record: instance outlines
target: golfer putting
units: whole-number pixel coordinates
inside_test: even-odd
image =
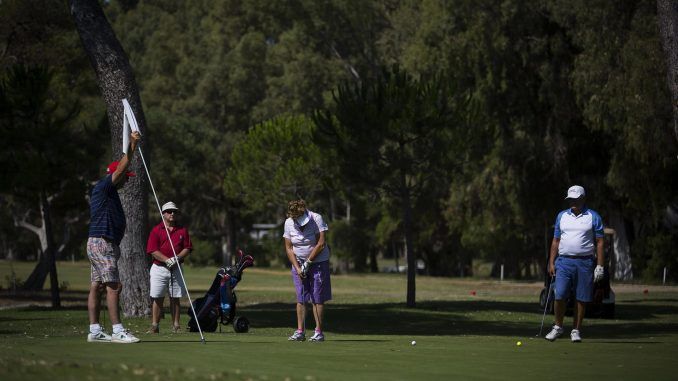
[[[305,201],[300,199],[288,202],[287,218],[284,225],[284,236],[286,253],[292,267],[291,273],[296,292],[296,301],[297,329],[287,340],[294,341],[302,341],[306,340],[305,329],[306,303],[311,302],[316,325],[313,336],[308,340],[318,342],[324,341],[325,337],[322,330],[324,303],[331,300],[331,290],[329,261],[330,251],[325,240],[325,232],[329,229],[321,215],[307,209]]]
[[[585,312],[586,304],[592,301],[593,291],[593,283],[602,280],[604,273],[604,240],[603,223],[599,214],[585,206],[585,191],[583,187],[575,185],[568,189],[566,199],[571,207],[560,212],[556,219],[549,260],[549,274],[555,277],[555,296],[554,301],[555,323],[552,329],[544,338],[552,342],[563,334],[563,321],[566,308],[566,300],[570,295],[570,290],[574,290],[576,300],[573,327],[570,336],[573,343],[581,342],[581,326]]]

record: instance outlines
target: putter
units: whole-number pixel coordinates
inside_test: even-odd
[[[306,312],[306,308],[305,287],[305,277],[300,277],[301,282],[302,298],[302,308],[303,306],[302,313],[302,330],[305,336],[305,330]],[[297,256],[297,261],[300,265],[303,262]]]
[[[547,296],[542,319],[541,324],[540,330],[536,337],[541,337],[543,329],[544,322],[547,309],[548,309],[551,291],[551,286],[554,280],[555,275],[552,275],[550,279],[549,284],[547,290]]]

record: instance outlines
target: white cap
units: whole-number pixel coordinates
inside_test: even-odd
[[[176,204],[170,201],[166,203],[162,206],[161,211],[164,212],[167,210],[177,210],[178,212],[179,208],[176,205]]]
[[[578,185],[574,185],[569,188],[567,192],[566,200],[569,199],[577,199],[581,197],[585,196],[585,191],[583,187]]]
[[[309,213],[305,211],[304,214],[297,218],[296,219],[297,224],[301,226],[303,226],[307,224],[310,220],[310,218],[308,214]]]

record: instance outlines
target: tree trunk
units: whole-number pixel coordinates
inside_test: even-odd
[[[416,268],[416,261],[415,254],[412,248],[412,231],[411,200],[409,190],[406,185],[404,175],[402,175],[402,199],[401,199],[403,211],[403,228],[405,239],[405,252],[407,263],[407,295],[406,302],[408,307],[412,308],[416,307],[416,286],[415,282]]]
[[[60,295],[56,265],[56,252],[53,235],[51,220],[50,205],[44,192],[41,192],[40,198],[41,200],[41,209],[47,242],[47,248],[45,251],[43,256],[48,258],[50,279],[50,284],[52,308],[56,308],[60,307]]]
[[[613,279],[617,280],[628,281],[633,280],[633,274],[631,257],[630,252],[630,246],[628,242],[623,215],[619,209],[612,209],[609,213],[609,219],[610,227],[615,231],[613,241],[613,248],[614,258],[605,258],[615,265],[608,270],[613,274]]]
[[[657,0],[657,11],[660,33],[664,50],[666,54],[667,70],[667,82],[672,98],[672,106],[674,125],[674,135],[678,141],[678,2],[674,0]]]
[[[85,51],[89,58],[97,76],[98,82],[107,108],[111,137],[113,159],[118,161],[122,154],[122,144],[123,108],[122,99],[127,98],[134,112],[141,132],[145,137],[146,123],[135,79],[126,55],[97,0],[69,0],[72,15]],[[148,257],[145,252],[147,233],[148,207],[146,174],[137,153],[130,167],[138,175],[130,179],[120,194],[127,221],[127,229],[120,246],[121,256],[119,263],[120,278],[123,285],[121,295],[123,316],[144,316],[150,314],[149,291]],[[143,138],[139,145],[140,151],[145,146]]]
[[[37,234],[40,238],[42,254],[36,266],[24,284],[24,290],[39,291],[43,289],[46,278],[49,273],[50,277],[50,284],[52,307],[56,308],[60,307],[60,295],[56,265],[56,253],[53,236],[51,220],[50,205],[48,200],[44,192],[40,192],[40,206],[42,222],[42,227],[38,228],[33,226],[27,226],[26,222],[19,225],[27,228]]]

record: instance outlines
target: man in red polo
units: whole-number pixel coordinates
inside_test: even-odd
[[[164,297],[169,291],[170,301],[170,310],[173,324],[171,332],[178,333],[180,329],[180,299],[183,295],[185,288],[178,266],[182,263],[185,257],[189,255],[192,249],[192,245],[187,228],[177,223],[179,210],[173,202],[168,202],[161,207],[163,220],[151,230],[147,244],[147,253],[153,257],[153,263],[150,270],[150,296],[152,300],[152,324],[147,333],[159,333],[159,322],[163,306]],[[174,252],[168,238],[168,233],[174,248]]]

